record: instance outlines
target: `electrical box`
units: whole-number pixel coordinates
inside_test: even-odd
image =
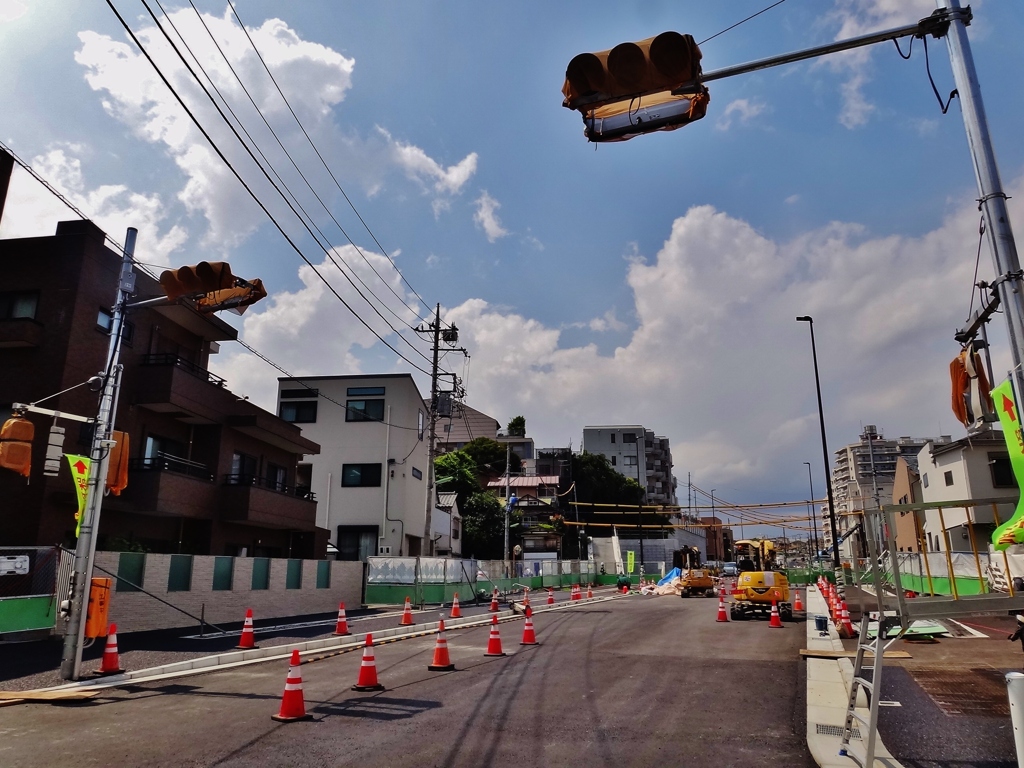
[[[106,637],[109,624],[108,620],[109,606],[113,579],[105,577],[94,577],[91,581],[88,603],[85,630],[85,637],[91,638]]]
[[[379,546],[379,555],[384,556],[391,555],[391,546]]]

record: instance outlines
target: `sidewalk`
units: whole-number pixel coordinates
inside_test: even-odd
[[[839,755],[839,751],[849,697],[850,685],[853,675],[853,661],[845,658],[836,660],[807,658],[807,712],[806,719],[808,748],[817,764],[823,768],[849,768],[857,765],[851,758]],[[844,646],[830,618],[828,625],[828,635],[822,638],[815,628],[814,615],[828,615],[826,602],[814,585],[807,587],[806,604],[806,648],[810,650],[843,651]],[[876,740],[874,767],[902,768],[901,764],[892,757],[878,736]],[[858,695],[858,711],[866,717],[868,712],[862,690]],[[857,744],[864,750],[864,743],[854,739]]]

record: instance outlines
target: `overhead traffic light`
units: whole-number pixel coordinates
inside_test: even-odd
[[[14,416],[5,422],[0,430],[0,466],[14,471],[28,478],[31,471],[31,461],[32,441],[34,437],[34,426],[32,422],[19,416]]]
[[[185,296],[200,294],[208,294],[219,290],[233,288],[236,283],[229,264],[225,262],[203,262],[193,266],[185,266],[175,270],[165,270],[160,277],[160,282],[167,297],[172,300]]]
[[[657,130],[672,130],[704,117],[709,99],[708,93],[701,83],[700,50],[692,36],[669,31],[643,41],[622,43],[609,50],[576,55],[569,63],[563,88],[563,106],[580,112],[585,122],[587,138],[593,141],[620,141]]]
[[[230,308],[241,314],[245,308],[268,295],[260,279],[247,281],[233,275],[229,264],[225,262],[201,262],[197,265],[164,271],[159,278],[167,299],[175,300],[184,297],[193,298],[197,308],[202,312],[213,312]]]

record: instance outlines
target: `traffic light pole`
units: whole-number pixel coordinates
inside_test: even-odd
[[[60,670],[61,677],[66,680],[80,679],[88,595],[91,582],[101,508],[111,447],[110,434],[115,417],[122,370],[119,358],[127,301],[134,291],[135,276],[131,268],[137,235],[136,228],[129,228],[127,232],[116,299],[113,309],[113,319],[106,363],[103,373],[104,379],[90,452],[90,465],[86,503],[76,548],[71,585],[70,609]]]

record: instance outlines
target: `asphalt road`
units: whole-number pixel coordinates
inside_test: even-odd
[[[540,646],[521,647],[522,620],[500,625],[505,658],[484,658],[487,628],[447,632],[455,672],[429,673],[434,637],[382,644],[374,649],[383,693],[357,693],[350,690],[357,678],[360,653],[349,653],[301,665],[305,696],[313,721],[281,724],[269,719],[279,708],[287,667],[277,662],[118,690],[109,697],[86,704],[57,706],[37,704],[0,708],[0,765],[49,766],[67,761],[79,766],[320,766],[674,766],[813,767],[805,742],[804,668],[797,655],[805,632],[802,623],[770,630],[765,621],[716,623],[717,600],[632,597],[534,617]]]

